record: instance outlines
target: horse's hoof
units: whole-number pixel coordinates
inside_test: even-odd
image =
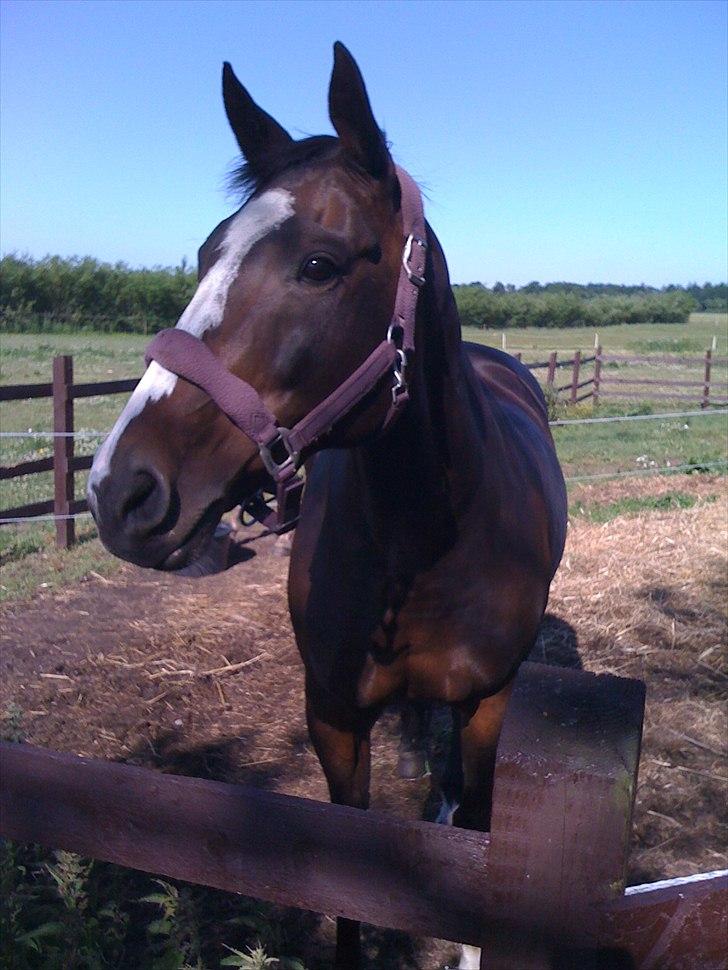
[[[423,777],[429,774],[429,770],[426,757],[423,752],[408,752],[399,752],[397,770],[399,777],[408,780],[415,780]]]
[[[293,538],[293,531],[279,536],[276,540],[273,546],[273,555],[280,557],[285,557],[290,556]]]

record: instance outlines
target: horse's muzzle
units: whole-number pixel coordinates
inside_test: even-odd
[[[179,569],[191,562],[203,547],[219,518],[219,512],[209,509],[186,528],[180,521],[181,504],[176,490],[159,471],[150,466],[105,476],[103,480],[90,483],[88,491],[88,503],[98,527],[102,542],[114,555],[141,566],[167,570]]]

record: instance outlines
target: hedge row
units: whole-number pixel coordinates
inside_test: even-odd
[[[88,257],[65,259],[55,256],[37,260],[10,255],[0,259],[0,326],[4,331],[27,332],[82,330],[149,333],[174,324],[189,301],[196,287],[196,275],[184,263],[177,268],[132,269],[122,263],[109,265]],[[529,326],[541,327],[606,326],[619,323],[663,322],[684,321],[701,303],[687,289],[670,287],[660,291],[650,289],[561,283],[544,285],[532,283],[520,290],[498,284],[491,290],[477,283],[452,287],[464,325],[502,329]],[[721,289],[707,284],[711,292]]]
[[[521,291],[497,293],[476,285],[453,287],[462,325],[500,329],[519,327],[539,327],[558,328],[586,326],[599,328],[613,324],[655,322],[685,322],[696,306],[693,296],[682,290],[631,295],[603,295],[586,298],[567,292],[555,293],[551,292],[529,293]]]

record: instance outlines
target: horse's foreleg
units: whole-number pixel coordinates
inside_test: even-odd
[[[350,724],[337,718],[334,724],[307,699],[307,719],[310,738],[323,769],[328,785],[331,801],[335,803],[365,809],[369,806],[370,766],[370,722],[353,717]],[[339,917],[337,923],[336,970],[358,970],[361,962],[360,943],[360,923]]]
[[[492,805],[493,782],[496,760],[496,751],[505,712],[512,688],[513,680],[496,694],[477,701],[468,702],[459,706],[460,738],[462,756],[463,784],[462,800],[455,816],[455,824],[461,827],[483,831],[489,831]]]

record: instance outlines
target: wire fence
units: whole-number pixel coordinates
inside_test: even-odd
[[[665,475],[697,471],[728,469],[728,459],[715,461],[700,462],[590,474],[565,477],[566,484],[631,477]],[[569,419],[559,419],[549,422],[552,427],[588,425],[618,422],[631,422],[649,420],[713,416],[717,414],[728,415],[728,409],[716,409],[683,411],[636,415],[618,415],[593,418]],[[0,518],[0,525],[66,521],[91,516],[88,510],[63,515],[47,514],[32,516]],[[62,433],[54,432],[30,432],[0,432],[0,438],[50,438],[57,437],[104,438],[109,432],[91,431]]]
[[[549,422],[550,426],[555,427],[640,421],[645,420],[672,419],[687,417],[702,417],[719,415],[728,416],[728,408],[716,408],[707,409],[666,412],[632,415],[618,415],[588,418],[568,419],[556,419]],[[83,439],[102,439],[109,435],[109,431],[86,430],[88,431],[68,432],[40,431],[12,432],[0,431],[0,439],[17,439],[21,438],[40,439],[66,438]]]

